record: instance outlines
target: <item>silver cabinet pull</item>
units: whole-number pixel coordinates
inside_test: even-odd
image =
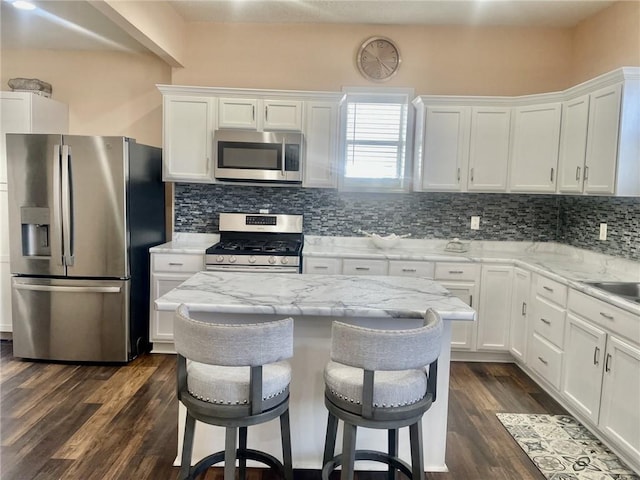
[[[402,271],[405,272],[415,272],[418,271],[414,268],[402,268]]]
[[[584,180],[588,180],[589,172],[589,167],[587,166],[585,166],[584,176]]]
[[[321,269],[325,270],[328,269],[328,266],[320,265],[319,266],[315,266],[312,268],[317,269]]]
[[[268,121],[268,106],[265,106],[265,121],[269,122]]]
[[[545,324],[547,325],[551,325],[551,322],[548,320],[544,318],[539,319]]]
[[[539,361],[545,365],[548,365],[548,361],[547,361],[542,357],[539,356],[537,357]]]
[[[252,121],[255,121],[255,105],[252,105]]]
[[[522,305],[522,311],[521,309],[522,316],[525,316],[527,312],[527,306],[526,302],[523,302]]]
[[[605,371],[608,372],[611,370],[610,367],[611,354],[607,354],[605,364]]]
[[[471,168],[470,173],[470,178],[473,183],[474,180],[474,168]]]
[[[169,262],[169,265],[172,266],[182,266],[183,264],[184,263],[174,262]]]
[[[576,180],[579,181],[580,179],[580,170],[581,170],[580,166],[577,166],[576,169]]]
[[[554,180],[554,169],[552,166],[550,176],[550,181],[553,182]]]
[[[549,291],[549,292],[553,292],[554,291],[553,288],[547,286],[543,286],[543,289]]]
[[[368,267],[355,267],[355,270],[362,271],[368,271],[371,269]]]
[[[600,351],[599,347],[596,346],[594,350],[593,364],[596,365],[600,364],[599,363],[599,355]]]
[[[459,182],[461,178],[461,170],[459,167],[457,170],[457,181]]]
[[[464,272],[465,271],[455,270],[451,270],[450,269],[449,274],[463,274]]]
[[[604,312],[600,312],[600,315],[605,318],[609,320],[614,320],[614,316],[611,315]]]
[[[469,306],[472,307],[473,307],[473,297],[471,294],[469,297]]]

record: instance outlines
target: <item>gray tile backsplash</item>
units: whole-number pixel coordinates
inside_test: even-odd
[[[359,229],[382,234],[411,234],[413,238],[457,238],[474,240],[558,241],[579,247],[639,260],[640,198],[571,197],[548,195],[458,193],[349,193],[328,189],[312,189],[296,187],[247,186],[205,184],[175,184],[175,232],[214,233],[218,231],[218,213],[223,212],[256,212],[260,209],[268,209],[273,213],[304,214],[304,233],[311,235],[356,236]],[[608,222],[610,240],[602,242],[597,241],[600,222]],[[480,230],[470,230],[469,224],[471,215],[481,216]]]

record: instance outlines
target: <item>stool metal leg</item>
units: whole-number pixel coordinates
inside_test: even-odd
[[[182,479],[188,479],[190,475],[190,471],[192,455],[195,426],[195,418],[187,412],[186,417],[181,460],[180,477]]]
[[[289,411],[288,409],[280,415],[280,421],[283,455],[283,463],[285,478],[285,480],[293,480],[292,452],[291,449],[291,439],[290,424]]]
[[[355,453],[357,426],[344,422],[343,442],[342,463],[341,480],[353,480],[354,476]]]
[[[389,455],[393,457],[397,457],[398,453],[398,429],[388,429],[388,451]],[[395,480],[395,470],[391,464],[389,464],[388,471],[388,480]]]
[[[239,427],[239,450],[245,451],[247,447],[247,427]],[[246,480],[246,459],[244,456],[240,456],[239,461],[239,480]]]
[[[418,421],[410,426],[410,444],[411,456],[412,480],[424,480],[424,467],[423,448],[422,425],[422,421],[420,418]]]
[[[335,452],[335,446],[337,433],[338,423],[338,419],[330,411],[328,415],[327,431],[325,439],[325,445],[323,459],[323,465],[330,461],[334,456]]]
[[[225,453],[224,480],[234,480],[235,474],[236,452],[237,429],[234,427],[226,427],[225,444]]]

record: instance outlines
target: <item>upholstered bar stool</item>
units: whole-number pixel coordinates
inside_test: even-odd
[[[212,465],[224,461],[224,480],[234,480],[236,458],[239,462],[239,475],[241,480],[245,479],[247,459],[259,461],[274,469],[287,480],[293,480],[289,415],[289,387],[292,369],[286,360],[293,355],[293,318],[255,324],[217,324],[195,320],[190,317],[186,306],[182,305],[176,311],[174,322],[175,347],[177,352],[177,396],[187,409],[180,473],[181,479],[195,479]],[[247,448],[247,427],[279,418],[280,422],[283,462],[268,454]],[[225,450],[211,454],[191,468],[191,461],[196,420],[225,428]]]
[[[422,427],[422,416],[436,399],[437,361],[441,346],[442,320],[434,310],[429,309],[425,314],[424,327],[404,330],[381,330],[365,328],[334,321],[332,329],[331,358],[325,369],[325,404],[329,412],[322,473],[323,480],[327,480],[331,472],[342,464],[341,480],[352,480],[354,473],[354,461],[367,460],[386,463],[389,467],[389,479],[393,478],[397,469],[413,480],[424,480],[424,470]],[[356,450],[356,439],[357,427],[388,430],[388,452]],[[398,428],[409,426],[411,465],[398,458]],[[339,419],[344,422],[342,454],[334,457],[337,428]]]

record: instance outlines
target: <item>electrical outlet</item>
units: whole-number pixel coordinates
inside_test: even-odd
[[[480,216],[472,216],[471,219],[470,228],[473,230],[479,230],[480,226]]]
[[[607,239],[607,224],[605,223],[600,223],[599,238],[599,240],[603,241]]]

